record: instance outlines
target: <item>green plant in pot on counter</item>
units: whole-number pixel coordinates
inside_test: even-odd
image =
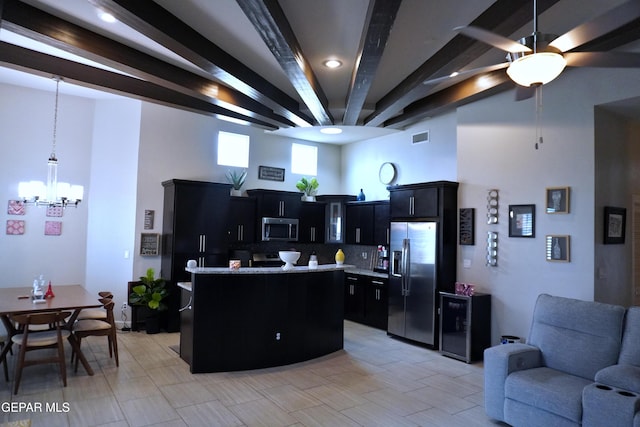
[[[296,184],[296,188],[300,191],[304,193],[306,197],[313,197],[316,195],[319,184],[316,178],[307,179],[306,177],[302,177]]]
[[[147,333],[155,333],[159,331],[159,312],[167,310],[168,306],[163,302],[169,293],[164,279],[160,278],[155,278],[155,273],[153,267],[146,270],[146,275],[140,277],[140,284],[132,287],[129,299],[131,305],[145,307],[149,309],[147,318],[145,322]]]

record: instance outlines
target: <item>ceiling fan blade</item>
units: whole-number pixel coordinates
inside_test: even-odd
[[[425,85],[433,85],[441,83],[447,81],[451,81],[452,83],[463,80],[481,73],[486,73],[500,69],[508,67],[509,63],[505,62],[489,66],[481,67],[463,71],[453,73],[449,75],[426,80],[422,83]]]
[[[619,68],[640,68],[640,53],[624,52],[569,52],[563,54],[568,66],[579,67],[596,67]]]
[[[505,51],[513,53],[524,52],[530,52],[531,49],[515,41],[481,28],[472,26],[462,26],[454,28],[454,31],[457,31],[467,36],[488,44]]]
[[[515,98],[516,101],[520,101],[532,98],[535,94],[537,86],[524,87],[526,86],[516,85]]]
[[[578,26],[557,38],[550,43],[550,46],[557,48],[562,52],[566,52],[584,44],[596,38],[604,35],[640,17],[640,2],[636,0],[632,0],[618,6],[591,20]]]

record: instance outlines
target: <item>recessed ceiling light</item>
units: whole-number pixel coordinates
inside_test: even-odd
[[[99,18],[103,21],[109,23],[114,23],[117,21],[116,20],[115,16],[108,12],[99,9],[98,14]]]
[[[341,66],[342,64],[343,63],[339,60],[335,59],[330,59],[326,60],[322,63],[328,68],[337,68]]]
[[[334,127],[324,127],[320,129],[320,132],[324,134],[333,135],[341,134],[342,133],[342,129]]]

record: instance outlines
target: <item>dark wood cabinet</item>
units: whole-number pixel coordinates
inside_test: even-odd
[[[185,271],[187,261],[194,258],[201,267],[225,266],[228,258],[226,228],[220,225],[226,223],[230,200],[229,194],[231,185],[196,181],[178,180],[173,179],[162,183],[164,190],[163,235],[163,245],[160,276],[166,280],[170,293],[167,299],[168,308],[166,330],[170,332],[179,332],[180,324],[179,308],[180,302],[180,291],[175,283],[190,280],[190,274]]]
[[[377,328],[387,330],[387,319],[388,299],[387,295],[388,279],[369,276],[361,274],[345,273],[344,304],[344,313],[345,319],[360,323]]]
[[[251,243],[255,242],[256,234],[256,202],[254,198],[246,197],[231,197],[229,212],[227,218],[227,235],[229,243]]]
[[[491,346],[491,294],[476,294],[472,296],[458,295],[452,293],[440,292],[440,353],[464,361],[468,363],[482,359],[484,350]]]
[[[271,190],[256,189],[254,190],[247,190],[248,195],[256,198],[256,206],[257,218],[260,219],[263,217],[288,218],[300,218],[301,199],[302,193],[298,192],[291,192]]]
[[[325,216],[326,204],[318,202],[302,202],[300,211],[299,226],[299,242],[304,243],[325,243]]]
[[[376,328],[386,330],[387,328],[388,316],[388,297],[387,295],[388,279],[369,277],[367,277],[365,287],[365,323]]]
[[[342,306],[344,275],[342,270],[324,271],[300,273],[250,274],[192,274],[192,292],[183,291],[183,301],[191,301],[190,307],[182,313],[185,325],[180,337],[181,358],[188,362],[192,373],[218,372],[255,369],[294,363],[318,357],[343,348],[343,312],[338,307]]]
[[[345,242],[349,244],[374,245],[374,205],[370,203],[356,202],[346,204],[346,231]]]
[[[421,188],[418,184],[413,185],[401,186],[405,188],[394,187],[390,194],[390,202],[391,208],[390,216],[393,218],[426,218],[438,216],[438,188],[434,187]]]
[[[374,203],[374,233],[373,244],[378,245],[384,245],[388,247],[390,243],[390,203],[386,201]]]
[[[345,205],[347,202],[356,200],[356,196],[342,195],[323,195],[315,197],[317,198],[315,199],[326,204],[325,213],[325,243],[341,243],[345,242]]]

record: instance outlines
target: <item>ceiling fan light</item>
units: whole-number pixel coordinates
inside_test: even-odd
[[[518,84],[527,87],[539,84],[545,84],[553,80],[560,75],[566,65],[566,61],[561,54],[553,52],[540,52],[520,57],[511,63],[506,72],[512,80]]]

